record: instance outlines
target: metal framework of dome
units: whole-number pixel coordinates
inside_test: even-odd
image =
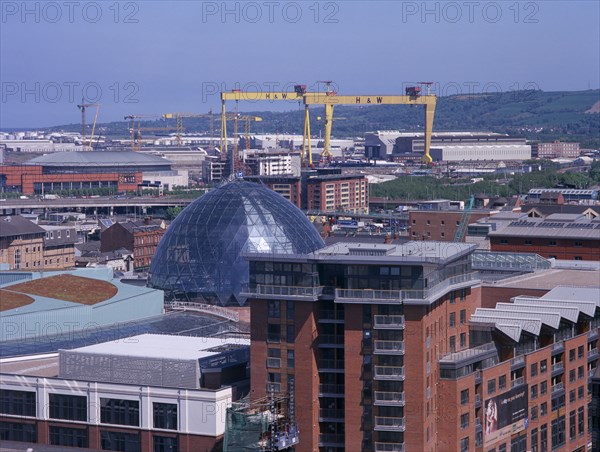
[[[252,253],[297,254],[309,253],[323,247],[324,243],[317,231],[304,214],[290,202],[265,186],[241,180],[235,180],[207,193],[184,209],[171,224],[158,247],[149,272],[149,286],[165,290],[165,299],[196,300],[224,305],[236,303],[243,304],[245,300],[240,297],[241,290],[248,281],[248,263],[243,254]]]

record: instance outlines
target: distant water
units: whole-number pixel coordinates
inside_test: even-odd
[[[209,316],[177,312],[136,321],[117,324],[111,326],[67,333],[54,336],[35,337],[24,340],[0,342],[0,357],[5,357],[56,352],[60,349],[71,349],[104,342],[117,341],[124,338],[146,333],[157,334],[178,334],[188,336],[215,336],[237,331],[235,323]]]

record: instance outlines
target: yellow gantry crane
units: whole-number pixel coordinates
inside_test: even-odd
[[[302,101],[306,89],[306,85],[296,85],[293,92],[249,92],[238,90],[234,90],[226,92],[221,92],[221,100],[222,104],[221,117],[221,137],[220,142],[221,150],[227,155],[228,150],[227,135],[227,124],[228,116],[226,112],[226,101],[236,101],[236,114],[237,112],[237,104],[241,101]]]
[[[320,81],[327,86],[325,92],[306,92],[306,85],[294,85],[294,92],[247,92],[239,90],[233,90],[229,92],[221,92],[222,109],[221,116],[221,149],[227,153],[227,116],[225,106],[226,100],[233,100],[237,103],[241,100],[251,101],[261,100],[265,101],[294,100],[302,101],[305,107],[303,145],[302,150],[302,161],[308,153],[309,164],[312,165],[312,155],[309,108],[312,105],[323,105],[325,109],[324,122],[324,148],[321,155],[323,159],[328,160],[332,157],[330,146],[333,115],[335,105],[423,105],[425,109],[425,138],[423,161],[428,164],[432,161],[430,154],[431,137],[437,97],[430,94],[430,86],[433,82],[421,82],[417,85],[423,85],[427,87],[427,94],[421,94],[421,86],[406,87],[404,95],[340,95],[334,90],[332,81]]]
[[[330,143],[334,109],[335,105],[424,105],[425,109],[425,146],[423,159],[425,163],[431,163],[432,159],[430,153],[431,137],[437,96],[429,94],[429,86],[431,82],[423,82],[422,84],[427,86],[428,90],[426,95],[421,95],[421,86],[415,86],[406,88],[405,95],[340,95],[337,93],[329,90],[324,93],[306,93],[303,97],[304,103],[307,108],[312,105],[324,105],[325,109],[324,132],[324,147],[321,158],[329,160],[332,156],[330,148]],[[305,116],[305,132],[306,130],[306,121],[309,120],[308,113]]]

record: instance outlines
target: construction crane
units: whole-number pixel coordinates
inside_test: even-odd
[[[471,195],[470,199],[465,207],[458,226],[455,233],[454,242],[462,242],[467,229],[473,206],[474,202],[474,195]]]
[[[96,104],[96,111],[94,116],[94,120],[88,146],[93,149],[92,147],[92,143],[95,131],[95,129],[99,113],[100,104]]]
[[[316,105],[324,105],[325,109],[324,135],[324,148],[322,154],[322,160],[331,160],[332,155],[330,149],[330,144],[334,107],[336,105],[424,105],[425,109],[425,150],[423,158],[424,162],[428,164],[432,162],[430,154],[431,137],[436,103],[438,98],[432,94],[422,95],[420,86],[414,86],[405,88],[405,95],[340,95],[336,92],[330,89],[324,93],[307,93],[303,95],[305,106]],[[305,121],[308,121],[308,114],[305,114]],[[429,86],[429,82],[424,82]]]
[[[157,118],[159,115],[147,115],[131,114],[124,117],[125,120],[130,120],[131,142],[131,147],[132,151],[136,152],[141,149],[141,132],[140,119],[145,118]],[[137,121],[137,132],[136,129],[136,119]]]
[[[234,120],[234,141],[233,154],[231,157],[231,174],[235,174],[241,165],[242,159],[239,153],[239,149],[238,144],[239,140],[238,133],[238,121],[244,121],[245,127],[245,148],[249,150],[250,134],[250,122],[259,122],[263,120],[261,117],[236,114],[232,115],[226,115],[226,120]]]
[[[84,98],[82,98],[81,104],[77,105],[78,108],[81,112],[81,116],[82,132],[81,130],[82,141],[85,142],[86,130],[86,109],[90,107],[95,107],[99,108],[99,104],[95,103],[86,103]],[[96,116],[97,118],[97,114],[96,112]]]
[[[210,118],[210,141],[211,149],[214,149],[214,143],[213,139],[214,135],[214,116],[211,108],[207,114],[185,113],[178,112],[176,113],[167,113],[162,115],[162,118],[167,119],[176,119],[176,140],[179,146],[182,144],[183,125],[183,118]]]

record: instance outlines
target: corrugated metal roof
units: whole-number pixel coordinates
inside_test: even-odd
[[[557,286],[541,298],[546,299],[561,299],[594,302],[598,308],[600,306],[600,286],[596,287],[585,287],[563,286]]]
[[[538,303],[516,302],[514,303],[498,303],[495,307],[504,310],[522,311],[531,312],[537,312],[539,309],[543,309],[548,312],[559,314],[564,319],[573,323],[577,322],[580,312],[579,308],[575,306],[560,306],[543,303],[542,304]]]
[[[474,314],[476,316],[483,316],[501,319],[531,319],[536,321],[539,320],[545,325],[554,329],[559,329],[561,316],[557,313],[553,313],[545,311],[532,311],[526,312],[526,311],[504,310],[501,308],[495,307],[497,308],[477,308]]]
[[[524,331],[526,331],[533,335],[538,336],[541,330],[542,321],[538,319],[522,318],[514,318],[498,316],[477,315],[477,312],[470,317],[470,322],[477,323],[492,324],[498,327],[498,325],[504,325],[519,326]]]

